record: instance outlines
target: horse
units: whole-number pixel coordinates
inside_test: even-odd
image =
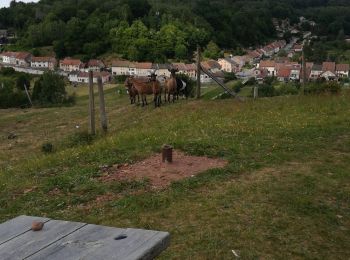
[[[139,94],[137,90],[133,85],[129,76],[128,79],[127,77],[124,84],[128,92],[131,104],[135,104],[136,102],[136,96],[138,100],[138,104],[140,102],[139,98]]]
[[[161,92],[161,88],[159,83],[156,78],[156,75],[153,73],[148,81],[145,81],[141,79],[137,79],[132,77],[128,77],[126,83],[126,85],[132,90],[130,91],[129,92],[129,96],[132,92],[131,97],[136,91],[137,95],[141,95],[142,105],[143,108],[146,105],[148,105],[146,95],[150,95],[152,94],[154,95],[154,99],[155,107],[159,107],[161,103],[161,97],[160,99]]]
[[[179,99],[179,95],[183,95],[187,100],[188,96],[188,87],[186,82],[178,78],[176,79],[177,85],[177,99]]]
[[[157,79],[157,76],[153,71],[150,76],[150,81],[152,85],[152,89],[154,96],[154,101],[155,107],[160,107],[161,103],[161,98],[162,88],[160,83]]]
[[[175,102],[175,98],[177,94],[177,87],[176,76],[176,72],[178,72],[178,69],[172,68],[173,69],[169,69],[169,71],[171,74],[170,79],[166,80],[165,85],[165,91],[164,95],[165,101],[171,102],[170,101],[170,95],[173,95],[173,97],[172,101]]]

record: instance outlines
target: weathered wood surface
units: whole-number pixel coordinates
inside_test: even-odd
[[[4,233],[3,243],[0,246],[0,259],[58,259],[72,260],[79,259],[152,259],[157,256],[168,247],[170,240],[169,233],[165,232],[143,230],[137,229],[123,229],[93,225],[82,223],[62,221],[23,216],[13,219],[0,225],[0,239]],[[41,221],[46,222],[42,231],[34,232],[30,230],[32,221]]]

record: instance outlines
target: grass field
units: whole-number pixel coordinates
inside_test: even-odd
[[[169,231],[172,236],[171,246],[162,254],[161,259],[235,259],[232,250],[238,252],[242,259],[306,259],[350,259],[350,249],[350,92],[345,92],[338,96],[281,97],[241,102],[234,100],[190,100],[164,106],[156,110],[151,106],[144,109],[130,105],[126,95],[118,94],[115,88],[106,89],[107,110],[110,129],[107,135],[98,134],[92,141],[81,133],[87,130],[87,90],[79,88],[77,104],[71,107],[16,110],[0,110],[0,222],[21,214],[32,215],[121,227],[133,227]],[[231,163],[224,169],[208,171],[190,179],[174,183],[167,189],[160,191],[151,190],[147,181],[115,183],[102,183],[96,178],[101,176],[100,166],[139,161],[158,151],[165,142],[189,154],[225,158]],[[51,142],[55,148],[55,153],[46,155],[41,152],[41,145],[45,142]],[[8,133],[15,133],[18,138],[11,140],[7,139]]]

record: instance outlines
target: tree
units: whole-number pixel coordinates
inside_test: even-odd
[[[220,49],[216,43],[212,41],[210,41],[206,47],[206,48],[203,53],[204,56],[211,59],[215,59],[219,58],[220,54]]]
[[[16,80],[16,86],[18,90],[23,90],[21,91],[25,90],[24,85],[29,91],[30,87],[30,76],[29,78],[28,74],[22,73],[20,73]]]
[[[68,101],[67,93],[65,89],[65,85],[64,81],[62,77],[55,73],[50,71],[51,72],[46,72],[42,75],[40,77],[35,83],[32,95],[32,100],[36,103],[41,105],[58,104],[62,104]]]

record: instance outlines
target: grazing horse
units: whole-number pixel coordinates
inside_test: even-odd
[[[157,79],[157,76],[153,71],[150,76],[150,80],[152,87],[152,89],[154,97],[154,101],[155,107],[160,107],[161,103],[161,96],[162,88],[160,83]]]
[[[171,73],[170,79],[166,80],[165,85],[165,95],[164,93],[165,101],[171,102],[170,101],[170,95],[173,95],[173,97],[172,101],[175,102],[175,98],[177,94],[177,87],[176,76],[176,72],[178,72],[178,69],[171,68],[173,69],[169,69],[169,70]]]
[[[137,90],[133,85],[130,78],[131,77],[126,78],[124,85],[128,91],[128,95],[129,94],[131,104],[135,104],[136,102],[136,97],[137,95],[138,102],[139,104],[139,94]]]

